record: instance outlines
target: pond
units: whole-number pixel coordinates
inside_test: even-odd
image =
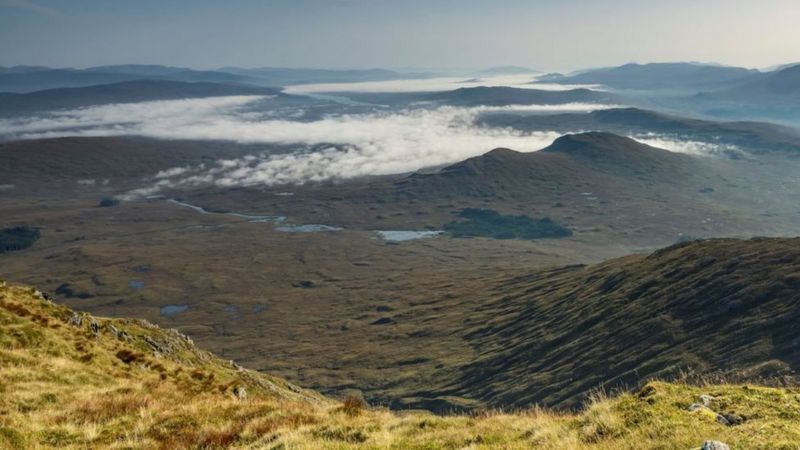
[[[439,230],[431,231],[398,230],[378,230],[380,231],[375,231],[383,240],[391,242],[400,242],[421,239],[431,238],[442,234],[444,232]]]
[[[160,314],[167,317],[172,317],[185,311],[189,309],[189,305],[176,305],[170,304],[172,305],[167,305],[160,308]]]

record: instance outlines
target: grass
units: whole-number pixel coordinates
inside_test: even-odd
[[[339,403],[261,373],[242,369],[194,347],[188,338],[138,320],[111,320],[78,314],[44,299],[36,289],[0,283],[0,449],[93,448],[122,449],[468,449],[611,449],[628,448],[647,449],[698,448],[707,438],[725,442],[735,449],[800,449],[800,390],[725,384],[696,385],[652,381],[641,390],[612,397],[597,394],[583,411],[567,413],[534,408],[512,412],[494,410],[468,415],[442,416],[416,411],[402,413],[370,407],[356,396]],[[721,425],[714,413],[738,414],[745,422],[736,426]],[[708,410],[688,411],[703,393],[714,397]],[[248,395],[234,395],[244,387]]]

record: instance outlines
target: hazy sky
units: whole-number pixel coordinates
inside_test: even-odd
[[[153,63],[208,68],[230,65],[245,66],[439,68],[473,68],[512,64],[547,70],[566,70],[631,62],[694,60],[757,67],[800,61],[800,0],[315,0],[0,0],[0,65],[35,64],[78,67],[125,63]]]

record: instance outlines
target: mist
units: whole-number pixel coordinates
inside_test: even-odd
[[[553,131],[525,132],[511,129],[476,125],[476,119],[482,114],[497,112],[585,112],[616,107],[616,105],[584,104],[459,107],[448,106],[394,110],[375,110],[366,113],[329,115],[310,122],[270,117],[270,96],[234,96],[199,99],[158,101],[129,104],[114,104],[51,113],[45,116],[0,120],[0,134],[24,139],[72,136],[122,136],[131,135],[170,140],[204,140],[227,141],[245,144],[276,144],[294,146],[289,153],[274,154],[266,151],[237,158],[222,160],[208,166],[177,167],[154,174],[151,187],[136,191],[134,195],[148,195],[166,188],[183,188],[205,186],[238,186],[298,184],[365,176],[407,173],[423,168],[450,164],[502,147],[527,152],[541,150],[561,135]],[[655,135],[631,136],[646,143],[673,151],[705,156],[730,150],[716,145]]]

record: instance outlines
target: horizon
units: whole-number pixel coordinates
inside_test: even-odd
[[[57,66],[33,63],[25,64],[0,64],[0,68],[8,69],[23,68],[41,68],[47,70],[89,70],[130,66],[148,66],[200,71],[215,71],[224,72],[231,69],[246,70],[259,70],[264,69],[289,70],[355,71],[385,70],[405,74],[411,74],[430,75],[436,77],[454,76],[489,70],[510,68],[531,70],[531,75],[544,75],[552,73],[561,73],[566,75],[588,71],[609,69],[633,65],[643,66],[661,64],[685,64],[734,68],[739,68],[767,72],[800,65],[800,61],[787,61],[767,66],[756,66],[732,65],[709,61],[669,60],[671,61],[630,61],[612,65],[582,67],[561,72],[517,64],[500,64],[470,67],[403,67],[381,66],[346,67],[312,66],[245,65],[207,66],[177,65],[153,62],[132,62],[113,64],[105,64],[74,66]]]
[[[239,1],[234,8],[207,1],[180,0],[167,6],[151,0],[134,3],[89,1],[77,3],[60,0],[0,0],[0,41],[14,44],[0,46],[0,66],[39,65],[54,67],[89,67],[137,63],[175,66],[209,70],[227,66],[252,67],[419,70],[449,71],[514,65],[546,72],[571,72],[582,69],[617,66],[630,63],[707,61],[711,64],[766,69],[800,60],[796,23],[800,13],[800,5],[786,0],[767,0],[756,4],[742,0],[728,2],[679,0],[666,5],[619,0],[590,3],[584,0],[524,2],[520,0],[505,0],[490,3],[483,0],[456,0],[393,2],[382,0],[303,0]]]

